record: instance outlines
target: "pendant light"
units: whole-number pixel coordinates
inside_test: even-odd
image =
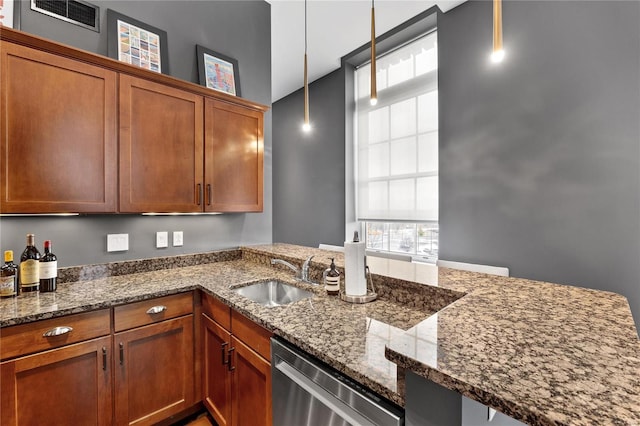
[[[304,50],[304,122],[302,128],[304,132],[309,132],[311,128],[310,124],[309,115],[309,104],[308,81],[308,76],[307,53],[307,0],[305,0],[304,4],[305,8],[304,31],[305,31],[304,38],[305,49]]]
[[[502,0],[493,0],[493,48],[491,56],[491,61],[495,63],[499,63],[504,59],[505,53],[503,48],[502,33]]]
[[[372,0],[371,13],[371,75],[370,79],[371,83],[370,92],[370,101],[371,105],[377,105],[377,87],[376,66],[375,31],[375,13],[374,0]]]

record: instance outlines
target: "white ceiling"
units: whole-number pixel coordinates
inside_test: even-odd
[[[370,41],[370,20],[371,0],[307,0],[307,43],[309,83],[339,68],[341,57]],[[303,87],[304,30],[304,0],[267,0],[271,5],[272,88],[272,102],[277,100]],[[464,2],[464,0],[375,0],[376,22],[376,36],[380,35],[420,13],[436,4],[445,12]]]

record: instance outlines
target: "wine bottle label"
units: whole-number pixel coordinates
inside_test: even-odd
[[[40,262],[39,265],[40,270],[39,273],[39,279],[48,279],[57,277],[57,261],[51,261],[49,262]]]
[[[21,286],[32,286],[39,285],[39,260],[30,259],[20,263],[20,280]]]
[[[16,294],[14,285],[15,281],[15,275],[11,276],[5,277],[0,277],[0,297],[12,296]]]

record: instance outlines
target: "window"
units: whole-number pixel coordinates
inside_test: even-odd
[[[355,160],[357,188],[357,218],[365,223],[365,235],[368,249],[407,253],[434,261],[438,251],[438,102],[437,79],[437,32],[432,32],[379,58],[377,64],[378,103],[374,107],[369,104],[370,63],[356,69]]]

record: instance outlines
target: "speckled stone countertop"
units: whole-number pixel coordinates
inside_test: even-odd
[[[262,249],[244,248],[242,255],[237,251],[217,252],[205,257],[174,257],[137,262],[133,261],[106,265],[89,265],[64,271],[65,276],[87,278],[82,281],[59,283],[56,293],[25,293],[16,298],[0,299],[0,327],[4,327],[168,295],[196,289],[200,289],[216,297],[249,318],[399,405],[404,405],[404,396],[398,388],[395,364],[385,358],[385,347],[393,336],[421,322],[450,302],[451,298],[428,297],[428,290],[419,307],[402,304],[389,298],[362,305],[355,305],[344,302],[335,296],[327,296],[321,286],[313,286],[295,281],[292,271],[269,262],[272,257],[287,259],[297,264],[308,255],[307,249],[316,254],[320,262],[313,262],[312,277],[319,277],[330,262],[322,263],[329,252],[293,246],[280,246],[289,254],[273,255],[269,247]],[[232,289],[251,283],[275,278],[311,290],[315,297],[280,307],[265,308],[236,293]],[[159,269],[164,261],[166,269]]]
[[[207,258],[207,263],[142,273],[128,267],[129,275],[101,277],[97,274],[87,274],[94,279],[60,284],[57,293],[22,295],[15,299],[0,300],[0,327],[196,289],[202,289],[284,338],[398,404],[404,404],[403,374],[397,375],[396,365],[492,407],[526,423],[540,425],[609,424],[640,425],[640,343],[625,297],[611,293],[513,278],[500,277],[368,257],[379,299],[369,304],[353,305],[323,294],[321,288],[295,282],[289,269],[269,265],[269,259],[276,257],[299,264],[313,254],[311,277],[317,280],[329,263],[328,257],[335,257],[339,270],[344,266],[342,254],[284,244],[244,247],[240,258],[236,251]],[[282,307],[265,308],[233,292],[230,288],[270,278],[277,278],[314,291],[315,297]]]
[[[368,257],[367,261],[377,280],[385,283],[378,291],[403,306],[415,305],[418,309],[424,304],[415,286],[417,282],[430,289],[443,301],[449,299],[437,313],[401,332],[390,333],[386,347],[386,357],[401,367],[491,407],[528,424],[543,425],[640,425],[640,342],[626,298],[617,294],[576,287],[461,271],[420,264]],[[315,260],[326,255],[314,253],[314,249],[298,248],[296,255],[292,256],[292,248],[281,245],[259,247],[275,256],[290,256],[301,259],[316,254]],[[339,268],[345,264],[341,253],[332,253]]]

